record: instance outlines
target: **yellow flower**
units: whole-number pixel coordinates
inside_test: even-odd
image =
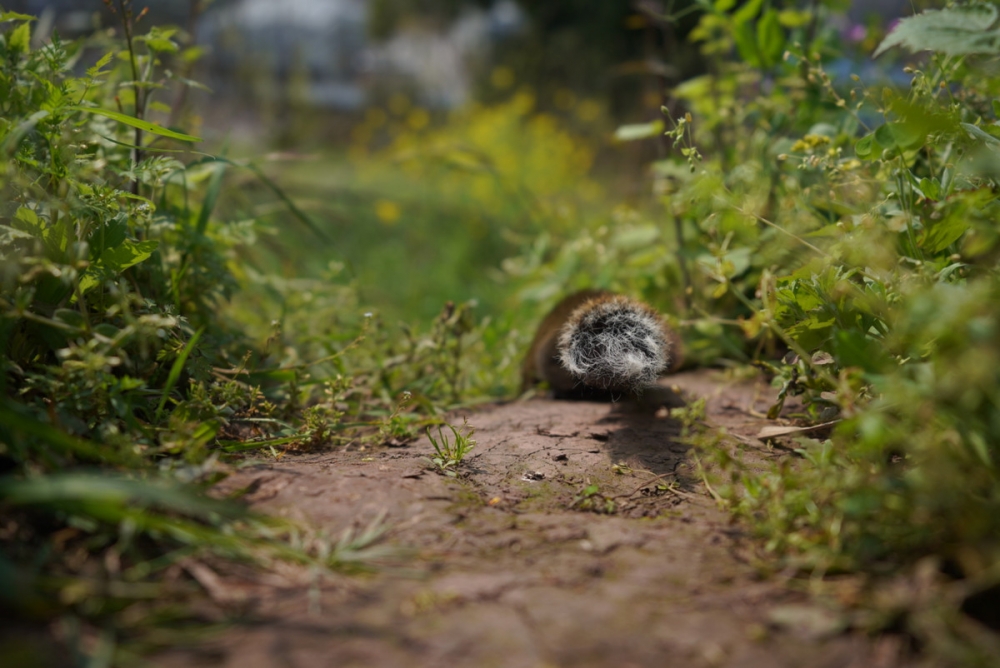
[[[385,199],[376,201],[375,210],[376,215],[385,225],[393,225],[398,221],[401,215],[401,209],[397,203]]]

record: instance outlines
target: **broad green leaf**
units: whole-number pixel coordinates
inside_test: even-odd
[[[152,51],[159,52],[176,53],[179,49],[178,45],[169,39],[157,38],[151,38],[146,40],[146,44]]]
[[[30,39],[31,35],[29,23],[23,23],[9,33],[7,40],[8,50],[13,53],[28,53],[30,49]]]
[[[16,229],[33,234],[34,236],[41,237],[44,227],[34,210],[21,206],[15,214],[13,225]]]
[[[887,123],[877,128],[874,134],[874,138],[880,147],[888,149],[895,148],[897,145],[895,134],[892,129],[891,124]]]
[[[838,330],[833,339],[833,353],[839,364],[843,367],[858,367],[869,373],[877,373],[883,370],[891,361],[885,352],[885,346],[878,341],[872,339],[857,331],[847,330]]]
[[[866,159],[877,157],[876,153],[877,145],[872,134],[870,134],[855,142],[855,151],[857,158]]]
[[[914,147],[921,142],[926,136],[915,123],[890,122],[882,125],[874,133],[874,139],[881,148],[887,149],[898,148],[906,150]]]
[[[86,322],[84,317],[78,310],[70,309],[58,309],[53,313],[53,317],[71,327],[78,329],[82,329]]]
[[[785,47],[785,35],[780,25],[777,10],[772,8],[765,11],[756,26],[757,43],[763,63],[766,67],[770,67],[777,63],[780,59]]]
[[[755,35],[751,25],[744,23],[739,23],[734,26],[733,31],[733,37],[736,44],[739,55],[746,63],[754,67],[759,67],[762,65],[758,51]]]
[[[149,33],[141,38],[152,51],[156,52],[177,53],[179,49],[178,45],[171,39],[177,31],[176,29],[166,29],[154,27]]]
[[[733,23],[738,25],[747,23],[757,16],[760,11],[763,4],[763,0],[749,0],[732,15],[732,19]]]
[[[992,100],[991,104],[995,117],[1000,118],[1000,100]]]
[[[921,191],[927,198],[935,201],[940,199],[940,187],[937,181],[927,178],[922,178],[919,185]]]
[[[810,11],[790,9],[785,9],[778,12],[778,19],[781,26],[792,29],[808,25],[812,18],[812,14]]]
[[[101,255],[99,262],[105,269],[119,273],[130,267],[148,259],[157,248],[160,242],[154,240],[138,241],[127,240],[115,247],[106,249]]]
[[[931,253],[939,253],[963,236],[970,226],[964,215],[950,215],[939,221],[934,222],[932,226],[926,231],[920,244],[923,249]]]
[[[877,57],[892,47],[901,46],[913,52],[927,50],[936,51],[949,56],[964,55],[977,53],[992,54],[1000,53],[1000,29],[995,28],[998,12],[994,5],[979,4],[969,6],[953,7],[940,10],[928,10],[912,17],[902,19],[872,54]]]
[[[664,124],[662,120],[657,120],[649,123],[637,124],[630,124],[621,126],[615,131],[614,138],[619,141],[625,142],[648,138],[660,135],[664,129]]]
[[[147,260],[158,247],[159,242],[155,240],[149,240],[140,242],[126,240],[116,247],[106,249],[101,255],[98,261],[88,268],[80,278],[79,290],[82,295],[100,284],[107,272],[120,273],[126,269]]]
[[[93,329],[95,333],[100,334],[110,339],[113,339],[120,334],[122,330],[108,323],[102,323],[95,325]]]
[[[201,138],[176,132],[137,118],[109,110],[76,106],[71,106],[66,108],[71,111],[79,111],[107,117],[122,123],[142,130],[150,133],[182,141],[191,142],[200,142]]]
[[[108,249],[117,247],[125,241],[127,237],[127,217],[123,213],[117,216],[109,219],[89,236],[88,241],[91,248],[92,255],[95,260],[99,259],[104,252]]]

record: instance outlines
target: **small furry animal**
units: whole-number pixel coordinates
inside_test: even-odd
[[[652,385],[661,374],[677,370],[682,362],[682,352],[679,337],[653,308],[639,301],[607,291],[587,289],[571,294],[558,303],[540,324],[522,367],[522,389],[526,390],[542,381],[547,382],[557,398],[615,399],[627,395],[639,395],[645,387]]]

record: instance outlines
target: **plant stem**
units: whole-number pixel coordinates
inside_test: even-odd
[[[128,50],[133,79],[134,101],[134,116],[140,120],[144,120],[144,101],[133,37],[133,16],[131,8],[132,0],[118,0],[118,5]],[[133,166],[137,166],[143,158],[141,149],[143,136],[143,131],[135,127],[134,146],[132,153]],[[141,186],[137,177],[132,184],[132,193],[138,195]]]

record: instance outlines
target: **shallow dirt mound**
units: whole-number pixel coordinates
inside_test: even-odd
[[[297,571],[263,585],[228,583],[219,591],[241,591],[257,622],[232,630],[206,647],[162,657],[163,665],[282,666],[477,666],[761,666],[895,666],[894,658],[862,638],[842,633],[836,618],[784,584],[762,579],[737,556],[735,530],[714,504],[678,438],[680,426],[661,407],[539,400],[501,405],[468,415],[478,443],[455,480],[428,470],[425,459],[433,450],[425,438],[405,448],[294,457],[249,466],[225,483],[231,489],[250,486],[246,498],[259,510],[291,516],[336,533],[381,516],[393,527],[390,542],[414,550],[409,557],[372,575],[320,583]],[[753,415],[766,408],[767,389],[752,383],[729,385],[700,372],[670,378],[686,397],[708,396],[708,420],[751,443],[762,422]],[[762,446],[750,457],[772,456]]]

